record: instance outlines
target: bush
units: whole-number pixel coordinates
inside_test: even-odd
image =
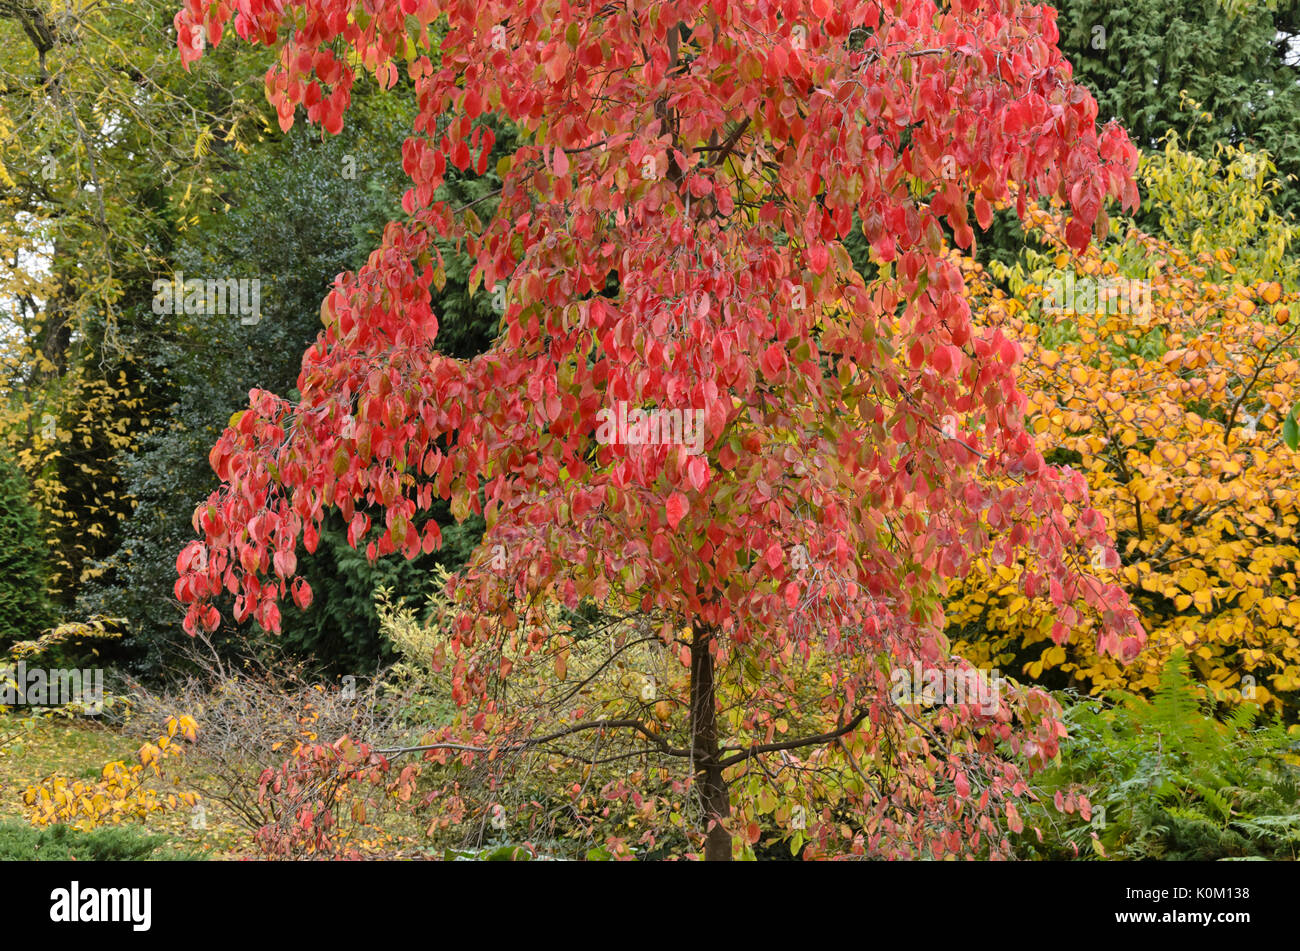
[[[173,683],[165,692],[156,692],[136,683],[128,735],[147,742],[153,725],[174,710],[191,711],[197,721],[197,737],[177,770],[178,780],[207,802],[224,805],[230,819],[259,844],[307,814],[318,815],[330,807],[338,811],[338,827],[332,833],[337,840],[352,835],[369,854],[392,844],[377,824],[389,803],[381,794],[348,799],[349,809],[339,809],[338,774],[331,777],[318,801],[297,787],[318,788],[309,783],[268,782],[279,773],[296,778],[318,762],[311,756],[320,749],[331,755],[330,743],[352,735],[383,746],[406,737],[393,712],[405,706],[402,695],[381,698],[378,684],[346,680],[339,684],[316,683],[302,667],[282,660],[273,670],[249,659],[238,667],[208,662],[195,650],[189,662],[202,673]],[[311,841],[291,857],[323,857],[326,853]],[[338,757],[331,765],[342,766]]]
[[[66,861],[70,860],[108,862],[158,860],[200,860],[203,856],[175,844],[166,836],[148,833],[139,827],[129,825],[104,827],[86,831],[77,831],[66,825],[54,825],[40,830],[21,822],[0,821],[0,861]]]
[[[46,546],[40,531],[37,511],[30,502],[29,487],[25,476],[6,456],[0,455],[0,649],[18,640],[35,637],[53,622],[52,605],[47,593]]]
[[[1294,716],[1300,697],[1300,597],[1295,566],[1300,559],[1300,496],[1294,488],[1300,456],[1288,447],[1287,420],[1300,398],[1300,318],[1291,315],[1297,299],[1275,283],[1244,285],[1213,278],[1233,259],[1229,249],[1194,256],[1136,231],[1072,257],[1063,243],[1060,220],[1035,209],[1036,227],[1047,243],[1047,254],[1027,251],[1024,266],[1005,273],[1012,296],[1004,296],[981,270],[971,273],[972,305],[1024,347],[1019,377],[1029,401],[1024,413],[1047,462],[1071,466],[1086,475],[1093,507],[1104,516],[1117,551],[1077,552],[1100,582],[1116,581],[1125,588],[1148,635],[1147,648],[1131,665],[1104,653],[1093,636],[1075,637],[1068,646],[1053,638],[1054,622],[1072,623],[1072,612],[1055,613],[1046,597],[1027,598],[1019,591],[1018,574],[1035,566],[1030,559],[1007,565],[988,558],[955,589],[948,608],[949,630],[959,652],[981,666],[1015,667],[1049,687],[1075,685],[1097,696],[1110,689],[1151,691],[1176,648],[1184,648],[1195,675],[1222,704],[1253,703]],[[1082,629],[1101,630],[1096,618],[1082,618]]]

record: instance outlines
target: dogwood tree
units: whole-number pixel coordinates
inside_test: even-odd
[[[896,672],[971,676],[943,637],[942,595],[983,551],[1009,563],[1018,548],[1034,552],[1025,592],[1048,595],[1059,640],[1089,611],[1105,652],[1131,657],[1143,637],[1122,592],[1087,575],[1093,549],[1115,556],[1081,474],[1049,468],[1023,424],[1015,342],[974,328],[950,247],[970,248],[1000,198],[1060,195],[1072,210],[1067,239],[1077,249],[1107,227],[1106,200],[1134,207],[1136,151],[1118,126],[1096,129],[1096,104],[1058,52],[1054,11],[1012,0],[708,0],[457,0],[189,0],[176,18],[182,60],[192,64],[232,19],[239,37],[279,49],[265,87],[286,129],[299,109],[332,133],[341,129],[357,69],[393,85],[405,71],[420,105],[402,160],[413,184],[365,267],[339,276],[321,307],[322,336],[303,358],[297,403],[257,390],[210,454],[223,487],[194,513],[200,538],[179,555],[177,588],[191,632],[221,623],[214,597],[229,591],[235,617],[277,628],[281,600],[311,601],[294,553],[314,548],[323,511],[338,506],[370,556],[435,550],[440,530],[418,515],[442,497],[458,518],[482,512],[488,527],[472,564],[449,584],[443,639],[434,653],[465,713],[418,747],[431,760],[491,761],[528,754],[601,759],[570,744],[618,735],[683,768],[669,791],[694,806],[671,812],[709,859],[731,858],[775,821],[816,855],[1006,854],[1027,770],[1054,756],[1062,729],[1047,695],[1004,685],[993,701],[898,696]],[[681,673],[682,743],[648,712],[667,697],[643,691],[618,709],[507,704],[504,686],[544,660],[552,689],[568,692],[575,635],[554,608],[595,604],[651,639]],[[472,286],[499,295],[504,314],[492,350],[467,362],[439,355],[433,294],[443,283],[445,241],[457,242],[473,258]],[[483,175],[502,119],[519,129],[519,148],[495,167],[503,182],[490,217],[439,200],[450,167]],[[602,789],[606,798],[645,802],[636,772]],[[843,242],[860,227],[871,261],[856,267]],[[604,426],[629,407],[653,427]],[[698,445],[673,435],[697,418],[704,429]],[[622,630],[608,647],[611,664],[632,636]]]

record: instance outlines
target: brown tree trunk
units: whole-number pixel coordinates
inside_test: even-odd
[[[729,813],[729,794],[722,770],[718,763],[718,737],[716,711],[714,659],[710,649],[713,633],[711,629],[696,628],[691,646],[691,736],[696,790],[707,821],[711,826],[707,833],[704,858],[708,861],[729,861],[732,857],[732,837],[723,824]]]

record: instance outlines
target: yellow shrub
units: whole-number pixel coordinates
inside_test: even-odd
[[[150,776],[162,779],[162,762],[165,757],[177,755],[185,748],[177,738],[192,742],[196,739],[197,725],[190,716],[168,717],[165,734],[141,747],[138,753],[139,762],[128,766],[125,762],[117,761],[105,764],[99,781],[70,780],[57,774],[26,790],[21,797],[33,825],[43,826],[53,823],[70,823],[80,830],[104,824],[115,824],[127,819],[143,819],[153,812],[177,808],[180,804],[193,807],[199,798],[192,792],[170,793],[163,796],[146,784]]]
[[[1106,565],[1103,552],[1094,553],[1093,570],[1100,577],[1116,576],[1128,591],[1150,636],[1147,650],[1129,667],[1092,649],[1086,637],[1060,647],[1049,636],[1053,618],[1046,602],[1020,597],[1013,579],[1023,566],[992,566],[987,560],[952,594],[948,627],[960,650],[977,663],[1018,664],[1035,679],[1054,670],[1089,690],[1153,688],[1173,650],[1184,646],[1198,676],[1222,702],[1293,708],[1300,693],[1300,600],[1296,588],[1300,515],[1300,456],[1287,447],[1281,433],[1300,386],[1295,299],[1275,283],[1227,284],[1212,281],[1231,251],[1191,255],[1136,231],[1075,257],[1065,249],[1060,221],[1039,209],[1034,217],[1050,252],[1004,273],[1014,296],[1008,297],[973,262],[966,262],[974,311],[1014,335],[1026,352],[1019,376],[1039,448],[1049,461],[1085,472],[1093,500],[1116,538],[1120,565]]]

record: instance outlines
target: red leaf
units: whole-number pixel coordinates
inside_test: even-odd
[[[1018,833],[1023,830],[1023,820],[1021,819],[1014,803],[1007,802],[1005,812],[1009,829],[1013,832]]]
[[[808,248],[808,254],[810,266],[815,273],[820,275],[825,271],[829,263],[829,254],[824,244],[814,244]]]
[[[273,557],[273,562],[276,574],[282,578],[286,578],[292,576],[296,571],[296,556],[294,552],[286,549],[277,551]]]
[[[765,374],[769,378],[776,376],[785,365],[785,350],[778,344],[771,344],[764,353],[761,362],[761,366]]]
[[[708,484],[710,480],[710,469],[706,459],[699,456],[693,456],[687,466],[689,480],[693,488],[698,491],[703,490]]]
[[[668,523],[674,531],[690,508],[686,496],[679,492],[671,495],[665,505]]]

